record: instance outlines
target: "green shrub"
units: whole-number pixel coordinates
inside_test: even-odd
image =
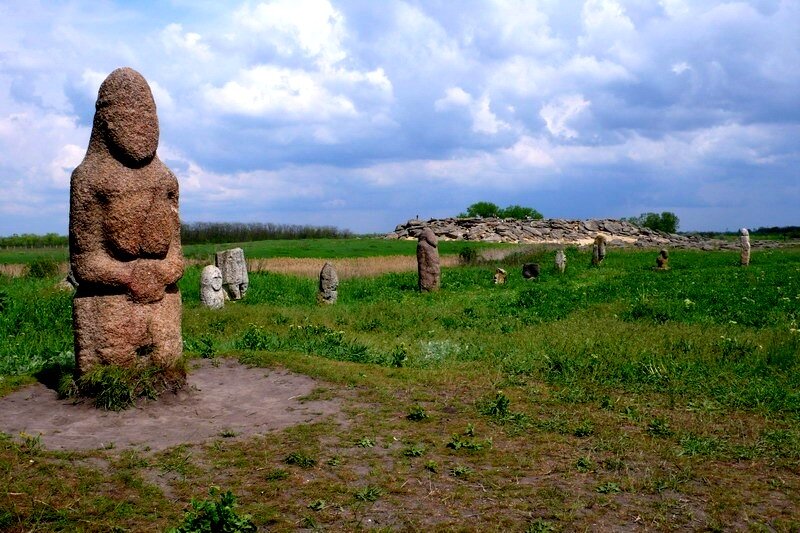
[[[257,528],[249,515],[239,515],[236,511],[236,498],[230,490],[223,492],[217,487],[212,486],[209,492],[211,499],[199,500],[191,499],[191,509],[187,511],[182,524],[176,528],[169,529],[169,533],[198,533],[202,532],[227,533],[243,533],[256,532]]]
[[[185,385],[186,370],[182,363],[172,368],[164,368],[152,365],[127,368],[114,365],[98,365],[75,380],[69,379],[62,380],[59,386],[61,396],[81,396],[93,398],[96,407],[115,411],[123,410],[133,405],[138,398],[156,399],[164,391],[177,391]]]
[[[38,258],[30,263],[28,271],[28,276],[33,278],[40,279],[56,276],[58,274],[59,266],[55,260],[50,258]]]
[[[459,256],[461,264],[469,265],[477,263],[478,253],[474,247],[466,246],[459,251]]]

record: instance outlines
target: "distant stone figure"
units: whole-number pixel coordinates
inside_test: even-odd
[[[233,249],[217,252],[215,258],[215,263],[222,273],[223,287],[227,295],[230,300],[239,300],[244,297],[249,285],[249,280],[246,261],[242,248],[235,248]]]
[[[606,237],[600,233],[595,239],[593,246],[592,265],[600,265],[604,259],[606,254]]]
[[[418,281],[419,290],[423,292],[439,290],[440,284],[440,260],[438,250],[438,239],[434,232],[427,226],[421,232],[418,237],[417,251],[418,271],[419,280]]]
[[[61,280],[56,286],[57,290],[67,291],[71,292],[77,289],[78,283],[75,279],[74,275],[71,269],[69,269],[64,279]]]
[[[668,249],[661,249],[656,259],[656,264],[657,264],[656,268],[659,270],[669,270],[669,265],[668,260],[669,262]]]
[[[556,252],[555,259],[555,266],[557,270],[561,273],[565,272],[567,260],[564,251],[560,249]]]
[[[498,267],[494,275],[493,280],[495,284],[505,284],[507,280],[507,272],[503,269]]]
[[[330,262],[326,262],[322,268],[319,277],[319,287],[318,298],[321,303],[333,304],[337,301],[338,295],[338,288],[339,280],[336,271]]]
[[[540,271],[540,265],[537,263],[525,263],[522,268],[522,275],[524,279],[531,279],[538,278]]]
[[[749,235],[749,231],[745,228],[740,228],[740,239],[742,251],[741,252],[741,266],[748,266],[750,261],[750,248],[751,250]]]
[[[207,265],[202,271],[201,275],[200,290],[200,301],[203,306],[213,309],[218,309],[224,307],[225,295],[223,288],[223,280],[221,270],[214,265]]]
[[[131,68],[121,68],[112,72],[100,86],[87,154],[71,176],[69,233],[70,245],[70,267],[78,288],[72,303],[76,365],[79,374],[84,374],[97,365],[117,365],[125,367],[151,365],[174,370],[176,382],[186,375],[175,366],[182,354],[181,323],[181,299],[177,284],[184,271],[178,210],[178,180],[156,155],[159,133],[155,102],[146,80]]]

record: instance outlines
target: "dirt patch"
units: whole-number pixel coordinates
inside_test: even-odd
[[[243,436],[262,434],[295,425],[314,422],[340,414],[341,402],[336,399],[306,401],[302,398],[312,393],[320,383],[309,377],[278,369],[248,368],[231,359],[220,359],[217,367],[207,360],[195,363],[188,376],[188,387],[177,394],[166,394],[157,401],[142,401],[136,407],[120,412],[101,411],[87,402],[75,403],[71,400],[59,400],[55,392],[40,384],[31,385],[0,399],[0,431],[14,436],[22,432],[34,436],[40,435],[43,447],[56,450],[86,450],[113,446],[117,448],[138,447],[158,451],[180,444],[202,442],[225,432]]]

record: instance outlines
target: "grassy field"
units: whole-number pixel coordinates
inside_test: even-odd
[[[439,293],[419,294],[414,272],[342,280],[336,306],[317,306],[315,279],[263,272],[252,273],[246,299],[214,312],[198,305],[199,266],[189,268],[180,284],[184,301],[184,344],[189,357],[236,357],[249,365],[286,368],[320,379],[314,398],[341,398],[346,420],[312,424],[247,439],[225,434],[206,444],[187,444],[157,454],[110,449],[89,452],[51,453],[38,447],[35,436],[0,435],[0,530],[161,530],[179,523],[192,498],[204,498],[213,484],[233,491],[257,525],[270,529],[504,531],[710,530],[799,531],[800,517],[800,248],[754,253],[750,268],[738,267],[738,253],[673,251],[670,271],[654,272],[655,252],[612,250],[602,266],[591,268],[589,252],[567,248],[568,270],[561,276],[552,269],[552,252],[540,251],[490,264],[445,268]],[[70,294],[53,289],[56,280],[0,278],[0,390],[7,392],[30,380],[44,364],[71,361]],[[354,241],[269,242],[268,256],[338,257],[413,253],[414,242]],[[527,281],[519,275],[521,263],[532,259],[544,265],[540,279]],[[508,285],[491,284],[496,265],[510,271]]]
[[[340,239],[269,240],[228,244],[188,245],[183,247],[186,258],[213,262],[214,252],[235,247],[243,248],[247,258],[272,258],[277,257],[300,258],[330,258],[371,257],[401,255],[415,255],[416,241],[410,240],[387,240],[380,238],[348,238]],[[38,259],[50,259],[60,262],[68,262],[68,249],[64,246],[50,248],[12,248],[0,249],[0,264],[28,264]],[[441,241],[440,246],[440,254],[457,254],[466,247],[474,248],[478,250],[486,248],[503,248],[511,245],[471,242]]]

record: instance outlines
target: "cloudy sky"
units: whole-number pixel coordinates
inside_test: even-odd
[[[632,216],[647,211],[673,211],[680,217],[682,230],[694,230],[800,224],[800,2],[793,0],[714,1],[710,0],[569,0],[425,1],[321,0],[223,1],[2,0],[0,16],[0,234],[67,232],[69,175],[85,154],[99,84],[115,67],[132,66],[148,79],[157,103],[161,127],[160,156],[177,175],[181,185],[181,214],[184,221],[243,221],[334,225],[358,232],[383,232],[416,215],[426,218],[454,215],[478,200],[533,206],[547,217],[583,218]]]

